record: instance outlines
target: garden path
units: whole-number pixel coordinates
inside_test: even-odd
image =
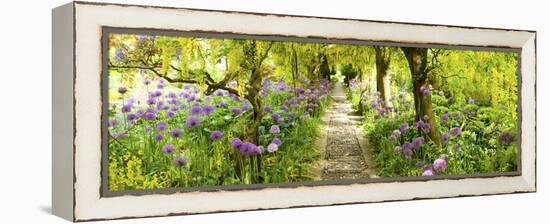
[[[370,163],[368,144],[362,133],[361,121],[363,116],[354,115],[351,103],[347,100],[342,83],[336,83],[331,92],[332,102],[323,118],[326,123],[323,131],[326,131],[326,147],[324,152],[322,152],[323,160],[323,170],[321,176],[321,180],[353,179],[373,177],[374,173]]]

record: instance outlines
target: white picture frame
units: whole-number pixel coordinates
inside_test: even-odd
[[[146,6],[75,2],[53,9],[53,69],[52,73],[53,93],[53,162],[52,199],[53,213],[70,221],[81,221],[190,214],[344,204],[502,194],[536,191],[536,31],[387,22],[331,18],[234,12]],[[409,180],[393,179],[387,181],[359,182],[348,182],[340,184],[309,185],[231,190],[136,194],[102,196],[102,99],[101,92],[102,68],[102,36],[105,28],[124,28],[184,32],[195,31],[297,38],[324,38],[328,39],[388,43],[460,46],[468,48],[484,47],[516,49],[520,54],[520,71],[521,133],[520,172],[511,175],[429,179],[423,178]]]

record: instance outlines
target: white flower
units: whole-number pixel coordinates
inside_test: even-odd
[[[268,145],[267,150],[269,153],[272,153],[278,150],[278,145],[274,143],[272,143]]]

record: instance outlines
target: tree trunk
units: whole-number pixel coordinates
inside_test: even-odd
[[[380,96],[384,101],[386,105],[390,106],[390,100],[391,96],[390,89],[390,76],[388,73],[390,63],[391,55],[391,48],[385,47],[375,46],[376,65],[376,69],[377,91],[380,92]]]
[[[298,68],[298,58],[296,50],[293,45],[292,50],[292,63],[293,61],[292,75],[294,91],[295,96],[297,96],[297,94],[296,90],[297,86],[296,84],[299,71]]]
[[[428,88],[427,77],[428,55],[427,48],[419,48],[403,47],[401,48],[405,55],[408,62],[411,73],[413,85],[413,93],[415,105],[416,121],[422,120],[425,115],[429,116],[425,122],[430,123],[430,130],[427,135],[436,145],[440,145],[441,143],[439,131],[435,123],[434,114],[432,108],[431,94],[424,96],[421,91],[422,87]]]

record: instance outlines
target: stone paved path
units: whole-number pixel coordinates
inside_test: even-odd
[[[335,84],[331,93],[333,100],[332,104],[328,109],[324,118],[327,124],[325,127],[327,138],[326,148],[324,153],[323,169],[321,179],[326,180],[345,179],[368,178],[372,172],[368,166],[368,161],[366,158],[366,145],[362,137],[360,124],[362,117],[358,116],[352,115],[353,111],[351,104],[347,101],[345,93],[341,84]]]

